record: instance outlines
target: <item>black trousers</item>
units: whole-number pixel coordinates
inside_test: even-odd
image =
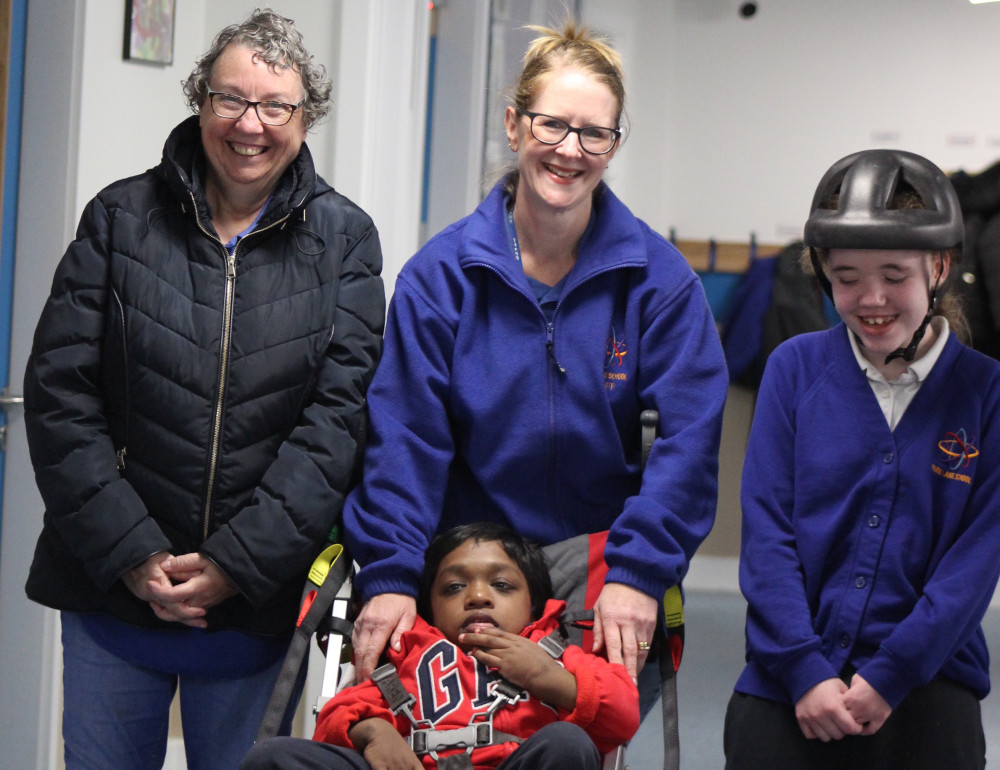
[[[593,743],[582,728],[568,722],[554,722],[542,728],[531,736],[498,766],[498,770],[599,770],[602,761]],[[324,743],[300,738],[276,737],[255,744],[240,766],[241,770],[370,770],[370,766],[358,752]]]
[[[969,689],[951,680],[940,678],[911,692],[893,712],[879,731],[872,736],[849,736],[837,741],[806,740],[799,727],[792,705],[735,692],[728,705],[724,733],[726,770],[867,770],[979,770],[985,767],[985,741],[979,700]]]

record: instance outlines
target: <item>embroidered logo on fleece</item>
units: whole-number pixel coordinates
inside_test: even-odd
[[[611,371],[615,369],[621,369],[624,365],[624,359],[628,352],[624,336],[617,336],[613,326],[606,351],[605,376],[605,388],[612,391],[617,383],[624,384],[628,379],[628,375],[622,371]]]
[[[968,437],[964,428],[953,432],[948,432],[942,440],[938,442],[938,448],[941,454],[941,465],[931,463],[933,472],[945,478],[971,484],[971,476],[965,472],[969,467],[973,459],[979,455],[979,450],[976,446],[973,438]]]

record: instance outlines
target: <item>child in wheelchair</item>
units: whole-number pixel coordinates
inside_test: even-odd
[[[259,742],[244,759],[242,770],[321,768],[357,770],[519,768],[601,768],[601,757],[632,738],[639,724],[638,693],[625,668],[564,642],[559,619],[565,603],[553,600],[551,582],[542,550],[502,525],[480,523],[460,526],[438,536],[427,550],[417,623],[403,635],[400,650],[387,650],[388,664],[378,669],[370,680],[342,691],[321,709],[313,740],[282,737]]]

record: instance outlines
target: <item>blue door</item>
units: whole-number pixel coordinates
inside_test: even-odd
[[[4,39],[0,43],[6,50],[0,49],[0,60],[6,58],[8,63],[3,103],[0,108],[5,116],[0,163],[2,170],[2,217],[0,221],[0,499],[2,499],[3,465],[8,408],[15,407],[20,403],[20,395],[10,390],[10,342],[14,265],[14,251],[16,230],[21,124],[24,73],[27,0],[0,0],[0,35]],[[20,383],[13,386],[19,391]]]

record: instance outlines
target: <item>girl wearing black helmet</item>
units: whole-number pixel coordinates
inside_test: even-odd
[[[832,166],[817,187],[804,239],[817,274],[845,323],[832,329],[791,339],[771,354],[763,378],[743,470],[743,537],[740,568],[741,588],[747,599],[747,662],[727,711],[725,741],[727,768],[982,768],[986,763],[979,700],[989,692],[988,657],[980,622],[992,596],[1000,567],[1000,364],[963,346],[954,332],[965,328],[951,305],[941,301],[942,285],[962,243],[962,221],[957,198],[946,176],[925,158],[899,151],[873,150],[850,155]]]
[[[952,259],[959,260],[964,229],[959,202],[950,182],[936,166],[920,156],[901,151],[873,150],[848,156],[831,167],[818,186],[804,234],[811,266],[868,360],[889,380],[895,380],[908,369],[908,364],[928,351],[942,324],[929,328],[934,314],[945,316],[962,342],[968,342],[968,328],[956,300],[940,292]],[[862,280],[863,276],[883,277],[888,287],[899,286],[917,295],[912,305],[894,291],[866,293],[876,285]],[[914,325],[909,318],[887,311],[908,308],[921,319]],[[901,279],[921,273],[916,282]],[[833,284],[838,285],[839,304],[833,293]],[[901,302],[902,308],[890,307]]]

